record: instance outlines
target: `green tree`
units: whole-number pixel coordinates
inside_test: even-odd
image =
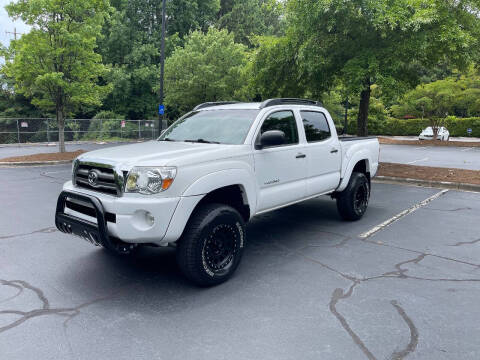
[[[214,25],[218,13],[220,9],[220,0],[176,0],[167,2],[167,6],[168,22],[167,21],[168,33],[171,35],[177,33],[182,38],[187,35],[193,30],[198,30],[207,31],[210,26]]]
[[[468,72],[462,73],[455,72],[453,76],[426,84],[420,85],[405,94],[396,105],[392,106],[391,110],[393,115],[397,117],[413,116],[422,118],[439,117],[443,117],[450,115],[463,118],[480,115],[480,77],[476,70],[472,68]]]
[[[229,3],[223,2],[224,7],[221,10],[221,15],[218,21],[219,27],[234,33],[236,43],[240,42],[248,46],[253,46],[252,37],[258,35],[280,35],[282,30],[282,25],[281,16],[283,12],[283,3],[273,0],[237,0]]]
[[[105,68],[101,62],[101,56],[95,52],[102,25],[109,12],[110,8],[108,0],[28,0],[10,4],[6,8],[10,16],[15,19],[19,18],[32,27],[31,31],[12,43],[15,55],[5,66],[6,74],[14,78],[16,91],[32,98],[32,103],[46,110],[55,109],[59,132],[59,152],[65,152],[64,135],[65,115],[84,105],[100,105],[102,99],[109,90],[109,86],[98,86],[98,81],[105,73]]]
[[[464,80],[458,80],[454,78],[450,78],[416,86],[415,90],[410,91],[404,95],[401,105],[392,106],[392,112],[396,117],[413,116],[422,118],[428,118],[434,133],[433,139],[436,139],[437,130],[442,124],[447,116],[454,115],[460,103],[469,102],[464,99],[469,97],[464,95],[466,92]],[[476,98],[479,94],[479,89],[467,89],[470,90],[476,90]]]
[[[115,8],[113,15],[105,24],[103,30],[104,38],[100,43],[100,51],[103,57],[104,63],[111,65],[113,70],[106,79],[113,85],[113,90],[104,102],[104,110],[111,110],[124,115],[131,119],[147,119],[155,117],[158,105],[158,98],[157,91],[159,82],[160,66],[161,17],[162,1],[156,0],[114,0],[112,4]],[[199,29],[206,30],[210,24],[214,24],[220,4],[219,0],[176,0],[167,2],[167,20],[166,57],[170,55],[175,47],[183,44],[183,37],[193,30]]]
[[[292,0],[287,3],[287,14],[286,47],[295,49],[293,57],[286,60],[295,62],[295,66],[291,67],[292,75],[304,89],[304,93],[319,94],[332,87],[339,80],[348,87],[350,94],[356,94],[360,97],[357,122],[359,135],[366,135],[368,114],[372,84],[377,84],[386,89],[402,89],[418,84],[419,78],[418,65],[429,69],[444,60],[459,68],[465,68],[470,61],[478,55],[479,27],[478,13],[480,9],[478,2],[473,0],[455,1],[433,0],[393,0],[389,1],[375,0]],[[273,82],[272,86],[278,86],[278,82],[285,79]]]
[[[166,91],[165,102],[168,106],[177,108],[179,112],[189,111],[196,105],[203,102],[212,101],[232,100],[239,96],[239,91],[243,85],[242,76],[242,70],[246,61],[245,45],[234,43],[233,35],[224,30],[218,30],[212,27],[206,34],[196,31],[187,36],[183,47],[177,47],[173,53],[167,60],[165,66],[165,87]]]

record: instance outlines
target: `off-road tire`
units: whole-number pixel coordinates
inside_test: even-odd
[[[179,240],[177,246],[177,262],[181,270],[188,279],[200,286],[213,286],[224,282],[230,278],[240,263],[246,241],[245,223],[241,215],[232,207],[222,204],[205,204],[196,209],[189,220],[182,236]]]
[[[364,214],[367,208],[370,195],[370,185],[368,180],[364,173],[353,172],[348,185],[342,192],[337,195],[337,208],[340,215],[343,219],[351,221],[359,220]]]

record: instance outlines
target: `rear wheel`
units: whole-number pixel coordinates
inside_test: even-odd
[[[178,243],[177,250],[177,261],[181,270],[188,279],[201,286],[211,286],[219,284],[229,279],[235,271],[239,264],[242,256],[245,243],[245,224],[240,214],[232,207],[221,204],[205,204],[193,213],[181,238]]]
[[[370,195],[370,188],[368,180],[365,174],[354,172],[351,176],[349,183],[346,189],[337,195],[337,208],[340,215],[343,219],[353,221],[358,220],[363,216],[367,209]]]

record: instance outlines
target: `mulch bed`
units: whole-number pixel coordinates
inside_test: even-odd
[[[380,163],[379,169],[377,175],[384,176],[390,176],[394,177],[416,179],[434,181],[439,181],[459,183],[478,184],[480,185],[480,171],[449,168],[431,167],[389,163]]]
[[[72,160],[81,154],[85,152],[84,150],[76,150],[78,151],[71,152],[57,153],[59,152],[53,153],[44,153],[28,155],[20,156],[9,157],[1,159],[0,158],[0,162],[24,162],[47,161],[71,160]]]
[[[480,147],[480,142],[448,141],[442,141],[436,140],[438,141],[428,140],[403,140],[387,138],[382,137],[378,137],[379,143],[381,144],[404,145],[412,145],[431,146],[435,146],[458,147]]]

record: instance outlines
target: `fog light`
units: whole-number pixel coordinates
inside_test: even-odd
[[[145,218],[146,222],[149,226],[153,226],[154,225],[154,221],[155,221],[154,217],[150,212],[146,212],[145,214]]]

